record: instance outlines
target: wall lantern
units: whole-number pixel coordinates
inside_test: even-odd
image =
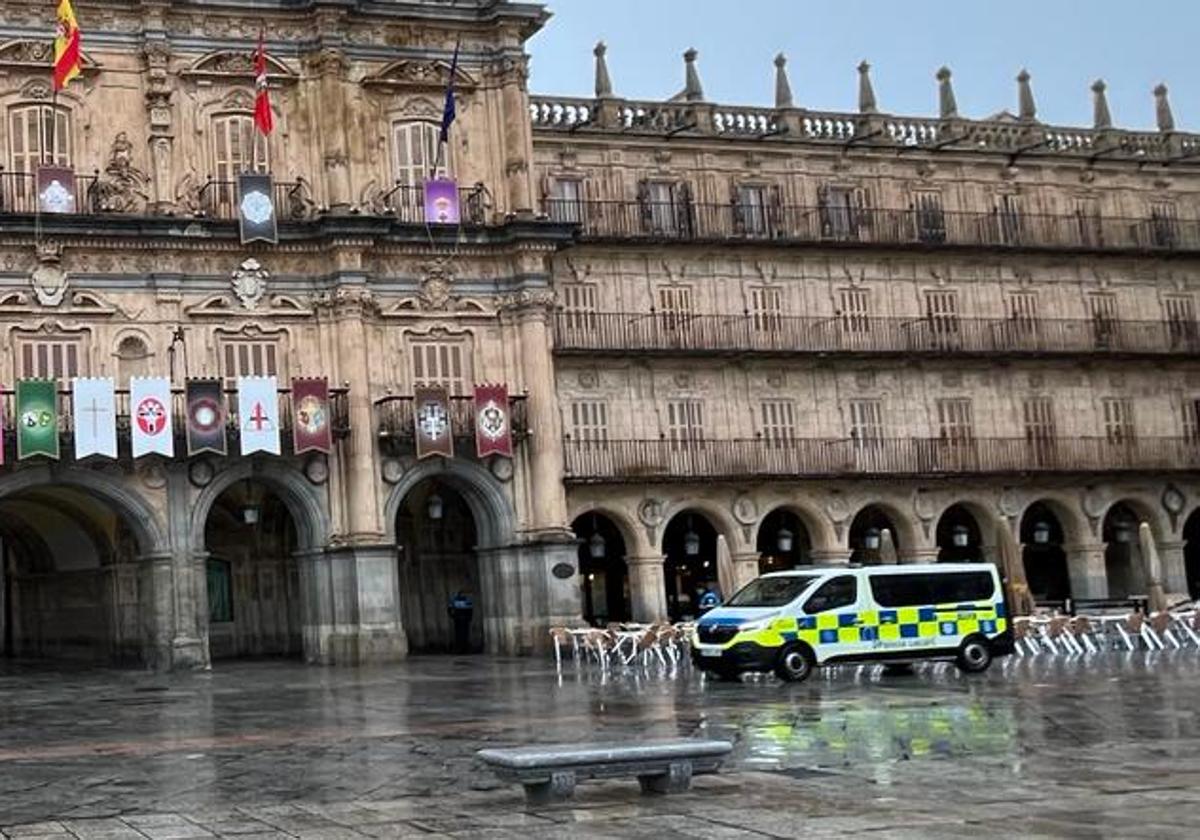
[[[689,529],[684,536],[684,550],[686,555],[690,557],[698,556],[700,552],[700,536],[693,530]]]
[[[247,525],[255,525],[259,522],[260,516],[260,512],[258,508],[254,506],[248,506],[242,509],[243,522]]]
[[[593,559],[599,560],[604,558],[606,554],[606,539],[596,531],[588,541],[588,546],[589,556]]]
[[[444,502],[440,495],[435,493],[428,498],[427,505],[427,512],[429,519],[437,521],[442,519],[444,515]]]
[[[881,534],[879,529],[872,527],[867,530],[864,535],[864,547],[868,550],[874,551],[879,549],[881,544]]]
[[[1123,520],[1114,525],[1114,538],[1117,543],[1125,544],[1132,543],[1136,528],[1134,524],[1127,520]]]
[[[780,552],[786,554],[792,551],[794,543],[794,533],[785,527],[780,529],[777,535],[777,547]]]
[[[1051,533],[1051,529],[1049,524],[1044,521],[1039,521],[1034,526],[1032,534],[1034,544],[1044,545],[1050,543]]]
[[[968,546],[970,542],[970,532],[966,526],[959,524],[954,527],[952,531],[952,541],[954,546],[960,548],[964,548]]]

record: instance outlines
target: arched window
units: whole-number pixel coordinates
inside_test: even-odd
[[[430,122],[399,122],[394,125],[393,135],[395,180],[404,187],[411,188],[408,192],[415,195],[417,189],[429,178],[438,155],[440,129],[438,125]],[[436,172],[437,177],[448,177],[449,165],[444,154]]]
[[[121,387],[126,387],[131,377],[149,375],[150,371],[149,367],[151,355],[142,339],[136,336],[126,336],[119,343],[116,351],[119,383],[122,383]]]
[[[237,194],[236,180],[238,175],[245,172],[270,172],[269,140],[256,131],[252,115],[245,113],[226,113],[214,116],[212,120],[214,193],[213,198],[217,203],[215,215],[233,218],[233,207]]]

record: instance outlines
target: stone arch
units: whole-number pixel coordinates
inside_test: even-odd
[[[723,535],[728,543],[731,551],[736,552],[747,550],[742,539],[742,530],[734,521],[728,511],[712,500],[702,499],[680,500],[672,503],[663,516],[656,542],[658,549],[665,551],[663,543],[666,537],[667,525],[678,515],[690,510],[703,514],[710,522],[719,535]]]
[[[385,525],[389,542],[397,542],[396,523],[401,505],[408,494],[424,481],[434,479],[447,483],[463,497],[475,521],[479,549],[496,549],[512,545],[515,541],[517,521],[515,511],[500,482],[481,466],[458,459],[439,459],[422,461],[406,471],[399,482],[392,488],[385,505]]]
[[[570,522],[575,522],[580,518],[592,514],[605,517],[615,525],[625,543],[628,553],[633,553],[647,541],[639,538],[639,530],[627,514],[619,508],[613,505],[597,504],[582,504],[571,511],[568,517]]]
[[[896,538],[900,552],[904,555],[928,543],[913,516],[908,514],[896,503],[883,499],[872,499],[868,498],[860,503],[847,518],[839,548],[851,549],[850,534],[855,519],[867,508],[874,507],[882,511],[897,529]]]
[[[1172,530],[1168,522],[1164,519],[1161,509],[1155,503],[1136,494],[1123,494],[1117,493],[1105,506],[1098,519],[1102,527],[1110,512],[1118,505],[1123,504],[1127,507],[1136,515],[1139,524],[1143,522],[1148,522],[1156,542],[1160,542],[1170,539]]]
[[[770,514],[778,510],[784,510],[796,516],[806,528],[813,551],[825,551],[839,549],[838,541],[833,528],[826,517],[820,515],[806,506],[797,502],[784,500],[764,507],[762,514],[754,525],[750,541],[751,545],[757,546],[760,530]]]
[[[1035,505],[1040,503],[1046,506],[1054,515],[1062,529],[1064,545],[1076,545],[1088,542],[1092,534],[1089,524],[1079,507],[1070,500],[1056,493],[1032,493],[1025,501],[1015,519],[1019,533],[1020,526],[1030,509]]]
[[[0,481],[0,499],[38,488],[52,485],[72,487],[87,491],[104,502],[120,515],[133,534],[140,555],[165,554],[170,553],[170,542],[160,517],[140,494],[126,488],[118,481],[102,473],[57,465],[43,465],[19,471]]]
[[[325,548],[329,539],[329,517],[327,504],[299,470],[273,461],[243,460],[218,473],[203,490],[193,506],[189,535],[192,551],[199,553],[206,551],[205,544],[206,523],[213,506],[222,493],[239,481],[260,482],[276,493],[284,503],[295,522],[297,543],[301,551],[315,551]]]

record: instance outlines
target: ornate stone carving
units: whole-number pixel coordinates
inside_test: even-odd
[[[757,521],[759,514],[759,510],[757,505],[753,498],[747,495],[740,495],[734,501],[732,505],[732,512],[736,520],[741,524],[745,526],[753,525]]]
[[[556,304],[556,297],[554,291],[550,289],[524,289],[500,297],[498,308],[502,311],[512,311],[541,308],[547,310],[552,309]]]
[[[315,485],[322,485],[328,480],[329,474],[329,468],[325,455],[313,455],[305,464],[304,469],[304,473],[309,482]]]
[[[55,243],[45,242],[38,245],[37,255],[39,263],[30,274],[30,281],[36,298],[41,306],[56,307],[62,303],[69,286],[67,273],[60,267],[61,247]]]
[[[339,286],[335,290],[319,293],[312,298],[312,307],[332,310],[336,314],[357,315],[371,315],[378,314],[380,308],[374,293],[362,286]]]
[[[665,506],[661,500],[653,498],[647,498],[638,506],[638,516],[640,521],[648,528],[654,528],[662,524],[664,518]]]
[[[254,257],[245,259],[231,275],[231,284],[234,295],[245,309],[254,309],[266,292],[270,274]]]
[[[402,59],[389,64],[376,73],[362,80],[361,84],[365,87],[388,88],[420,88],[432,90],[442,90],[446,87],[451,63],[443,60],[423,61],[412,59]],[[476,87],[476,80],[460,66],[456,69],[455,84],[457,90],[470,91]]]
[[[421,283],[418,298],[421,308],[426,310],[443,311],[457,308],[458,298],[452,293],[454,276],[450,261],[446,259],[439,259],[423,266],[425,275]]]
[[[188,472],[188,476],[191,483],[197,487],[205,487],[212,481],[215,476],[215,469],[211,462],[207,459],[195,460],[189,465]]]
[[[131,212],[148,199],[142,188],[148,181],[146,174],[132,164],[133,145],[129,140],[125,131],[117,133],[111,146],[109,160],[106,166],[104,175],[96,181],[96,200],[100,209],[107,212]]]

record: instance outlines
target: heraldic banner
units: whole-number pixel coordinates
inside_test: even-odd
[[[107,378],[75,378],[72,384],[75,454],[77,461],[92,455],[101,455],[113,459],[117,457],[116,411],[113,379]]]
[[[25,459],[37,455],[44,455],[55,459],[59,457],[58,408],[57,382],[53,380],[35,379],[17,381],[16,396],[18,459]]]
[[[293,433],[293,449],[295,454],[302,454],[311,451],[316,451],[328,454],[332,447],[328,383],[326,378],[292,379]]]
[[[474,401],[477,454],[481,459],[494,454],[512,458],[513,451],[508,393],[506,385],[476,385],[475,390]]]
[[[149,454],[157,454],[170,458],[174,456],[174,435],[171,409],[172,403],[170,382],[165,378],[149,378],[133,377],[130,382],[131,395],[130,399],[132,454],[134,459]]]
[[[276,376],[260,377],[239,377],[237,381],[241,455],[247,455],[259,451],[277,455],[281,454],[278,386]]]
[[[448,393],[444,387],[419,387],[415,389],[414,414],[417,460],[437,455],[453,457],[453,440]]]
[[[225,423],[226,416],[221,381],[216,379],[193,379],[187,381],[186,390],[188,456],[208,452],[223,455],[227,454]]]

